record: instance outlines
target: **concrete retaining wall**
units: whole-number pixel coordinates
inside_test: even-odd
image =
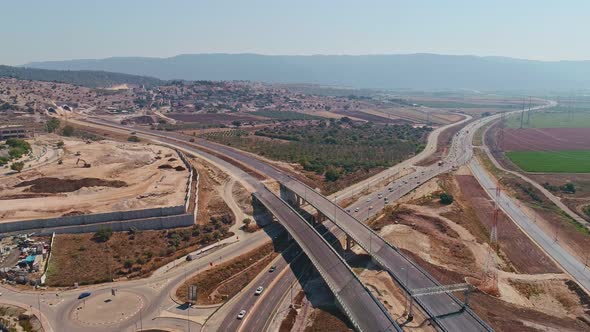
[[[155,208],[139,210],[123,211],[73,216],[69,216],[54,218],[19,221],[0,223],[0,233],[16,232],[21,231],[37,229],[42,229],[80,225],[89,225],[93,224],[117,221],[123,221],[143,219],[149,218],[162,217],[185,214],[185,209],[184,205],[169,207]]]
[[[46,234],[51,234],[55,229],[57,233],[79,233],[94,232],[101,227],[109,227],[114,231],[126,231],[132,228],[143,229],[159,229],[189,226],[193,224],[196,213],[192,214],[188,214],[187,208],[193,196],[191,190],[191,186],[193,179],[193,174],[196,173],[196,181],[198,181],[198,173],[187,160],[185,155],[179,151],[177,151],[180,158],[190,172],[186,185],[187,189],[184,203],[182,205],[167,207],[100,213],[84,215],[70,216],[42,219],[24,220],[0,223],[0,234],[5,233],[23,232],[24,231]]]
[[[194,214],[183,214],[179,215],[160,217],[122,221],[115,221],[103,223],[86,225],[81,225],[65,227],[47,228],[30,230],[35,232],[35,235],[48,235],[53,233],[60,234],[94,233],[95,232],[102,228],[109,228],[115,232],[128,231],[132,229],[145,230],[153,230],[166,229],[180,227],[186,227],[194,225]]]

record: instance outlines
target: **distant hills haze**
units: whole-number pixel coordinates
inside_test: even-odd
[[[23,65],[27,67],[62,70],[96,70],[154,77],[166,80],[174,79],[193,80],[247,80],[274,83],[306,83],[345,86],[359,88],[403,89],[465,89],[490,90],[559,90],[586,89],[590,88],[590,61],[544,61],[528,60],[500,57],[487,57],[456,55],[418,54],[382,55],[322,55],[300,56],[245,54],[188,54],[165,58],[133,57],[116,57],[92,60],[78,60],[35,62]]]

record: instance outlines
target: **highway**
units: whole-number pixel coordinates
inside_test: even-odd
[[[238,174],[237,178],[253,187],[258,187],[260,181],[251,177],[236,167],[203,151],[202,147],[222,154],[245,164],[296,189],[305,199],[310,190],[302,184],[293,183],[291,178],[279,170],[249,154],[237,151],[231,148],[202,140],[197,141],[198,147],[186,142],[188,137],[172,133],[166,133],[169,137],[165,137],[156,132],[145,131],[140,133],[151,139],[155,138],[163,143],[178,146],[214,161],[223,164],[233,175]],[[467,163],[471,158],[473,153],[470,139],[477,128],[492,120],[494,116],[474,122],[465,127],[453,140],[453,145],[443,166],[417,167],[417,171],[399,179],[391,184],[396,189],[392,192],[384,191],[385,195],[389,196],[392,202],[431,178],[456,166]],[[431,279],[417,267],[394,250],[387,249],[388,245],[379,242],[377,236],[371,235],[360,240],[365,246],[368,238],[368,251],[382,257],[384,262],[397,263],[406,270],[413,270],[416,274],[408,272],[407,285],[398,278],[398,282],[406,289],[414,289],[436,282]],[[61,314],[51,314],[55,310],[42,303],[42,312],[46,313],[47,319],[58,324],[56,330],[86,331],[101,330],[90,327],[73,325],[67,322],[70,318],[65,314],[67,310],[60,309]],[[166,293],[163,297],[161,291],[158,295],[150,294],[146,299],[153,304],[144,310],[144,318],[154,317],[164,306],[158,307],[157,303],[169,303]],[[349,214],[339,208],[331,209],[335,204],[318,194],[316,205],[320,206],[328,217],[333,210],[333,217],[339,218]],[[378,209],[375,202],[376,198],[369,198],[369,203],[362,199],[352,206],[360,207],[358,217],[375,213]],[[19,293],[11,295],[19,301],[31,305],[36,304],[37,298],[35,294],[27,294]],[[435,306],[430,313],[439,313],[450,312],[438,309],[445,307],[453,310],[458,309],[458,302],[454,300],[443,304],[440,308]],[[125,127],[110,123],[103,123],[99,120],[93,120],[96,124],[107,125],[129,132],[137,129]],[[426,301],[434,303],[447,300],[445,294],[429,297],[433,299]],[[74,291],[70,294],[64,293],[67,298],[65,302],[76,302],[74,298],[80,291]],[[116,325],[123,331],[132,325],[131,321]],[[131,288],[136,286],[134,282],[121,283],[118,287]],[[287,274],[282,274],[280,280],[294,280]],[[166,280],[171,290],[177,286],[173,282],[169,282],[169,275]],[[290,281],[281,283],[277,281],[276,284],[286,289],[285,284],[290,285]],[[108,284],[97,289],[109,289],[114,285]],[[460,320],[444,318],[443,323]],[[182,282],[182,272],[174,281]],[[141,294],[150,292],[140,289]],[[369,209],[371,204],[375,204],[374,209]],[[391,257],[387,256],[388,252],[394,253]],[[243,325],[249,324],[248,318]],[[192,273],[196,268],[190,267]],[[470,315],[460,314],[464,317]],[[459,328],[458,330],[471,330]],[[207,261],[200,264],[206,265]],[[244,250],[240,248],[232,250]]]
[[[314,206],[329,218],[377,260],[407,292],[419,288],[431,287],[440,285],[435,279],[381,238],[366,226],[344,211],[339,206],[322,195],[286,174],[282,171],[258,159],[254,155],[219,144],[201,139],[197,139],[195,143],[187,143],[187,137],[176,133],[167,133],[168,138],[158,133],[136,129],[138,133],[146,134],[164,143],[185,146],[195,149],[194,145],[213,151],[240,162],[286,185]],[[450,293],[419,297],[416,301],[428,315],[432,317],[442,330],[451,331],[457,330],[486,331],[492,330],[469,308],[464,307],[460,301]],[[396,192],[399,198],[434,176],[450,170],[454,166],[467,162],[472,157],[472,150],[467,154],[461,154],[459,149],[453,148],[447,157],[452,162],[447,162],[442,166],[434,165],[427,167],[427,171],[413,173],[414,181],[410,182],[411,174],[396,181],[400,184]],[[463,135],[457,135],[453,140],[453,146],[465,146],[467,137]],[[126,130],[132,130],[123,126],[93,119],[92,122]],[[468,131],[474,127],[472,122],[461,131]]]
[[[357,329],[361,331],[401,331],[400,327],[391,317],[387,311],[381,304],[362,283],[344,260],[320,234],[292,208],[269,190],[263,190],[254,194],[259,201],[265,205],[294,238],[306,254],[331,290],[345,313]]]

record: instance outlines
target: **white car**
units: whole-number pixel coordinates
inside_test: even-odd
[[[359,210],[358,206],[356,209],[355,207],[355,212],[358,212]]]
[[[237,318],[238,319],[243,319],[244,315],[245,317],[246,311],[247,310],[242,310],[238,313]]]
[[[255,295],[259,295],[263,292],[264,288],[261,286],[260,286],[256,289],[255,294]]]
[[[373,206],[369,206],[369,210],[372,210],[373,208]]]

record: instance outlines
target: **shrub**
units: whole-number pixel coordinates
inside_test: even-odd
[[[451,195],[447,193],[444,193],[440,194],[440,202],[445,205],[448,205],[453,203],[454,199],[455,198]]]
[[[127,141],[132,142],[140,142],[141,140],[138,136],[132,135],[128,137]]]
[[[105,227],[101,227],[94,235],[93,237],[96,241],[101,242],[107,242],[110,238],[111,237],[113,232],[111,228]]]
[[[62,133],[62,135],[68,137],[74,135],[75,129],[71,125],[67,125],[63,128]]]
[[[49,133],[51,133],[55,131],[60,126],[60,122],[58,119],[52,118],[46,122],[46,128]]]
[[[14,171],[16,171],[20,173],[25,167],[25,163],[21,162],[23,161],[20,161],[16,162],[11,164],[13,165],[10,165],[10,169]]]
[[[11,169],[20,173],[23,170],[24,166],[24,162],[13,162],[10,167]]]
[[[576,188],[574,183],[570,182],[569,182],[559,188],[563,191],[563,192],[571,194],[575,194],[576,192]]]
[[[331,167],[328,167],[325,173],[325,177],[327,181],[333,182],[337,181],[340,177],[340,173],[336,168],[329,166]]]
[[[133,266],[133,261],[129,259],[127,259],[124,263],[124,268],[129,269]]]

